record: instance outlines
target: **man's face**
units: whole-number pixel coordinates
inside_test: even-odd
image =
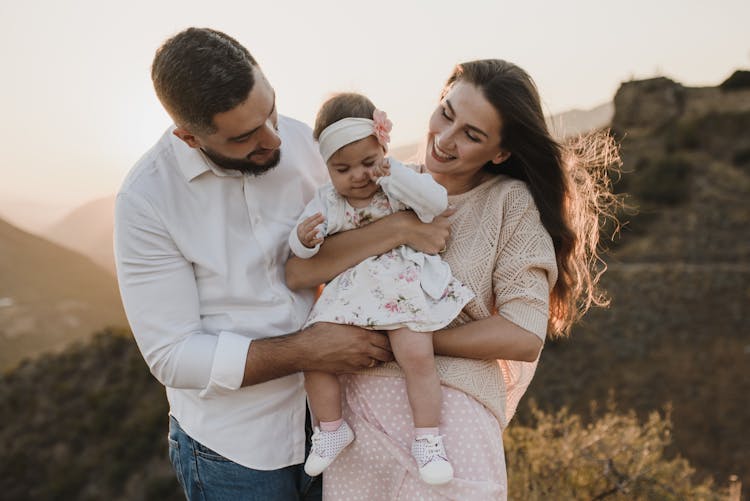
[[[254,71],[255,83],[247,99],[229,111],[216,114],[213,120],[216,130],[211,134],[191,134],[183,129],[176,129],[174,133],[192,147],[201,149],[208,158],[221,168],[236,170],[249,174],[259,175],[277,165],[280,159],[281,140],[278,133],[278,118],[275,102],[275,93],[259,68],[255,66]]]

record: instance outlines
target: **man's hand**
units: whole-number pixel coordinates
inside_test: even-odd
[[[403,211],[396,214],[402,214],[409,218],[401,223],[405,225],[406,244],[416,250],[429,254],[437,254],[445,249],[450,235],[450,222],[449,217],[455,213],[455,209],[449,207],[446,211],[434,218],[431,223],[423,223],[417,218],[415,214],[409,211]]]
[[[301,243],[308,248],[313,248],[324,241],[324,237],[317,227],[325,221],[325,219],[321,213],[318,213],[305,219],[302,223],[297,226],[297,235]]]
[[[351,372],[372,366],[376,363],[394,360],[387,335],[380,332],[353,326],[325,323],[317,323],[300,332],[300,339],[306,347],[306,359],[304,369],[335,373]]]

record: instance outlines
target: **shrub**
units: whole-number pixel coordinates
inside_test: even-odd
[[[720,500],[726,494],[714,489],[710,480],[699,483],[693,480],[694,470],[682,457],[668,458],[664,451],[671,442],[671,424],[668,412],[663,416],[656,412],[652,413],[646,422],[641,425],[634,413],[618,414],[611,409],[591,424],[584,425],[580,416],[572,415],[565,408],[553,414],[547,414],[532,405],[532,426],[511,425],[504,435],[508,468],[509,498],[530,501],[554,499],[621,500],[634,501],[657,500],[661,501],[690,499],[697,500]]]

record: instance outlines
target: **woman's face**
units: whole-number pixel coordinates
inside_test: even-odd
[[[500,163],[510,156],[500,146],[501,120],[496,110],[484,96],[480,89],[468,82],[457,81],[444,97],[430,118],[425,159],[425,166],[431,173],[446,176],[471,178],[479,173],[481,168],[488,162]]]

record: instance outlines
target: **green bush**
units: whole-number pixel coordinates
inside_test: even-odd
[[[590,424],[585,425],[580,416],[572,415],[565,409],[549,415],[533,406],[531,426],[511,425],[504,434],[509,480],[509,498],[530,501],[556,499],[575,500],[579,499],[594,500],[606,499],[627,501],[712,500],[724,499],[725,494],[712,487],[711,481],[697,482],[693,480],[694,470],[685,459],[679,457],[669,458],[665,451],[671,442],[671,424],[668,413],[663,417],[656,411],[642,425],[633,412],[620,414],[610,410]]]
[[[163,388],[150,374],[130,334],[125,331],[107,331],[97,334],[88,344],[73,346],[61,354],[44,356],[0,377],[0,459],[0,490],[5,500],[68,499],[182,499],[182,494],[167,460],[167,404]]]

